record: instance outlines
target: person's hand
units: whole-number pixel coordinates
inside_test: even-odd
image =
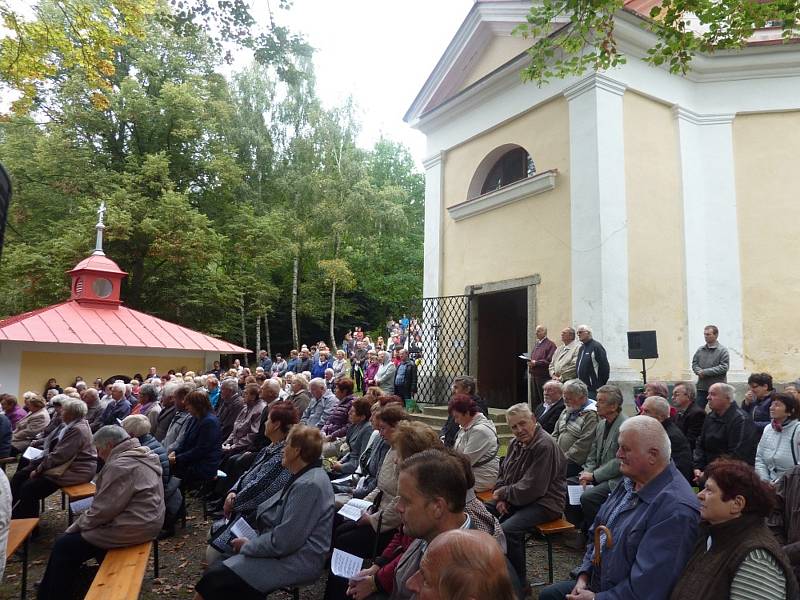
[[[575,593],[567,594],[566,599],[569,600],[593,600],[595,597],[595,593],[587,589],[584,589],[579,592]]]
[[[337,461],[331,464],[331,468],[333,471],[340,472],[342,468],[342,466],[341,462]]]
[[[509,507],[507,502],[503,500],[499,500],[496,504],[496,509],[500,515],[506,515],[509,511]]]
[[[698,484],[699,486],[699,483],[703,475],[703,471],[699,469],[694,469],[693,473],[694,475],[694,483]]]
[[[229,493],[224,502],[223,509],[224,516],[229,519],[236,497],[236,493],[232,492]]]
[[[29,479],[34,479],[38,477],[39,477],[39,473],[35,470],[34,470],[30,472]]]
[[[578,577],[575,585],[570,593],[566,598],[583,598],[578,595],[588,590],[588,575],[585,573],[581,573]]]
[[[361,516],[357,522],[357,524],[362,526],[364,525],[371,524],[369,512],[368,514],[366,511],[362,511],[362,512]]]
[[[579,482],[581,486],[591,485],[593,481],[593,472],[584,471],[579,474]]]
[[[239,554],[242,548],[249,540],[246,538],[234,538],[230,543],[231,547],[233,548],[235,553]]]
[[[347,595],[357,600],[364,600],[376,592],[371,575],[363,578],[358,578],[361,572],[349,581],[347,591],[346,590]]]
[[[752,390],[748,390],[745,395],[744,398],[744,404],[747,405],[751,404],[754,400],[754,395]]]
[[[173,451],[168,454],[168,459],[170,464],[173,465],[175,464],[176,460],[175,452]]]
[[[698,368],[695,373],[699,377],[697,378],[702,378],[704,375],[704,370],[700,368]]]

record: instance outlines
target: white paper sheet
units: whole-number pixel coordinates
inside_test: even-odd
[[[592,485],[588,485],[584,486],[580,485],[568,485],[567,488],[569,499],[570,505],[576,506],[580,506],[580,499],[583,492],[593,487]]]
[[[334,575],[348,579],[353,579],[356,574],[363,568],[363,558],[348,553],[338,549],[334,549],[331,559],[331,570]]]
[[[35,460],[40,457],[44,454],[43,450],[38,449],[31,446],[29,446],[23,454],[23,457],[30,461]]]
[[[91,496],[89,497],[74,501],[70,503],[70,509],[73,515],[77,515],[87,510],[92,505],[94,497]]]
[[[226,478],[227,476],[227,475],[224,471],[218,470],[217,471],[217,477],[220,478]]]
[[[231,526],[231,532],[235,538],[244,538],[251,540],[258,536],[257,532],[241,517]]]
[[[348,519],[356,521],[361,517],[363,511],[367,510],[372,506],[371,502],[365,500],[353,498],[346,503],[337,513]]]
[[[336,479],[332,480],[332,483],[346,483],[351,481],[352,479],[352,475],[346,475],[346,476]]]

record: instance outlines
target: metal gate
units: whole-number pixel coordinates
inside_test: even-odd
[[[468,374],[470,358],[470,297],[462,295],[430,298],[423,298],[421,308],[416,320],[414,331],[409,332],[409,352],[418,362],[418,390],[416,398],[418,402],[445,404],[451,396],[451,385],[456,376]]]

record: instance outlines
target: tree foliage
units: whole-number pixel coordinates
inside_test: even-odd
[[[783,39],[794,37],[800,16],[800,0],[664,0],[650,10],[649,19],[643,20],[642,25],[655,34],[656,40],[643,60],[653,65],[664,65],[673,73],[685,74],[690,68],[692,59],[696,54],[741,48],[752,36],[755,31],[768,25],[780,27]],[[626,62],[626,56],[620,52],[615,35],[615,17],[625,4],[624,0],[544,0],[534,2],[524,23],[515,28],[516,33],[534,41],[529,51],[530,61],[522,73],[523,79],[541,84],[555,77],[559,78],[581,74],[588,70],[608,69]]]

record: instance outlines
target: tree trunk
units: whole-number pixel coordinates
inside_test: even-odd
[[[271,349],[270,331],[269,326],[268,314],[266,313],[264,314],[265,334],[265,338],[266,350],[270,357],[273,357]]]
[[[294,255],[293,266],[292,291],[291,298],[291,316],[292,334],[293,346],[296,350],[300,348],[297,315],[298,284],[299,266],[299,252]]]
[[[255,347],[256,357],[260,356],[261,346],[261,327],[260,329],[261,322],[258,316],[255,323]]]
[[[245,348],[247,347],[247,342],[245,320],[245,312],[244,297],[243,293],[240,293],[240,305],[241,323],[242,343],[242,347]],[[247,359],[248,361],[247,354],[243,354],[243,358],[242,365],[248,365]]]
[[[337,284],[335,276],[332,278],[331,293],[330,318],[329,323],[329,331],[331,347],[334,352],[338,349],[336,343],[334,327],[335,323],[336,298]],[[338,255],[340,246],[340,237],[338,233],[335,236],[334,260],[338,259]]]

